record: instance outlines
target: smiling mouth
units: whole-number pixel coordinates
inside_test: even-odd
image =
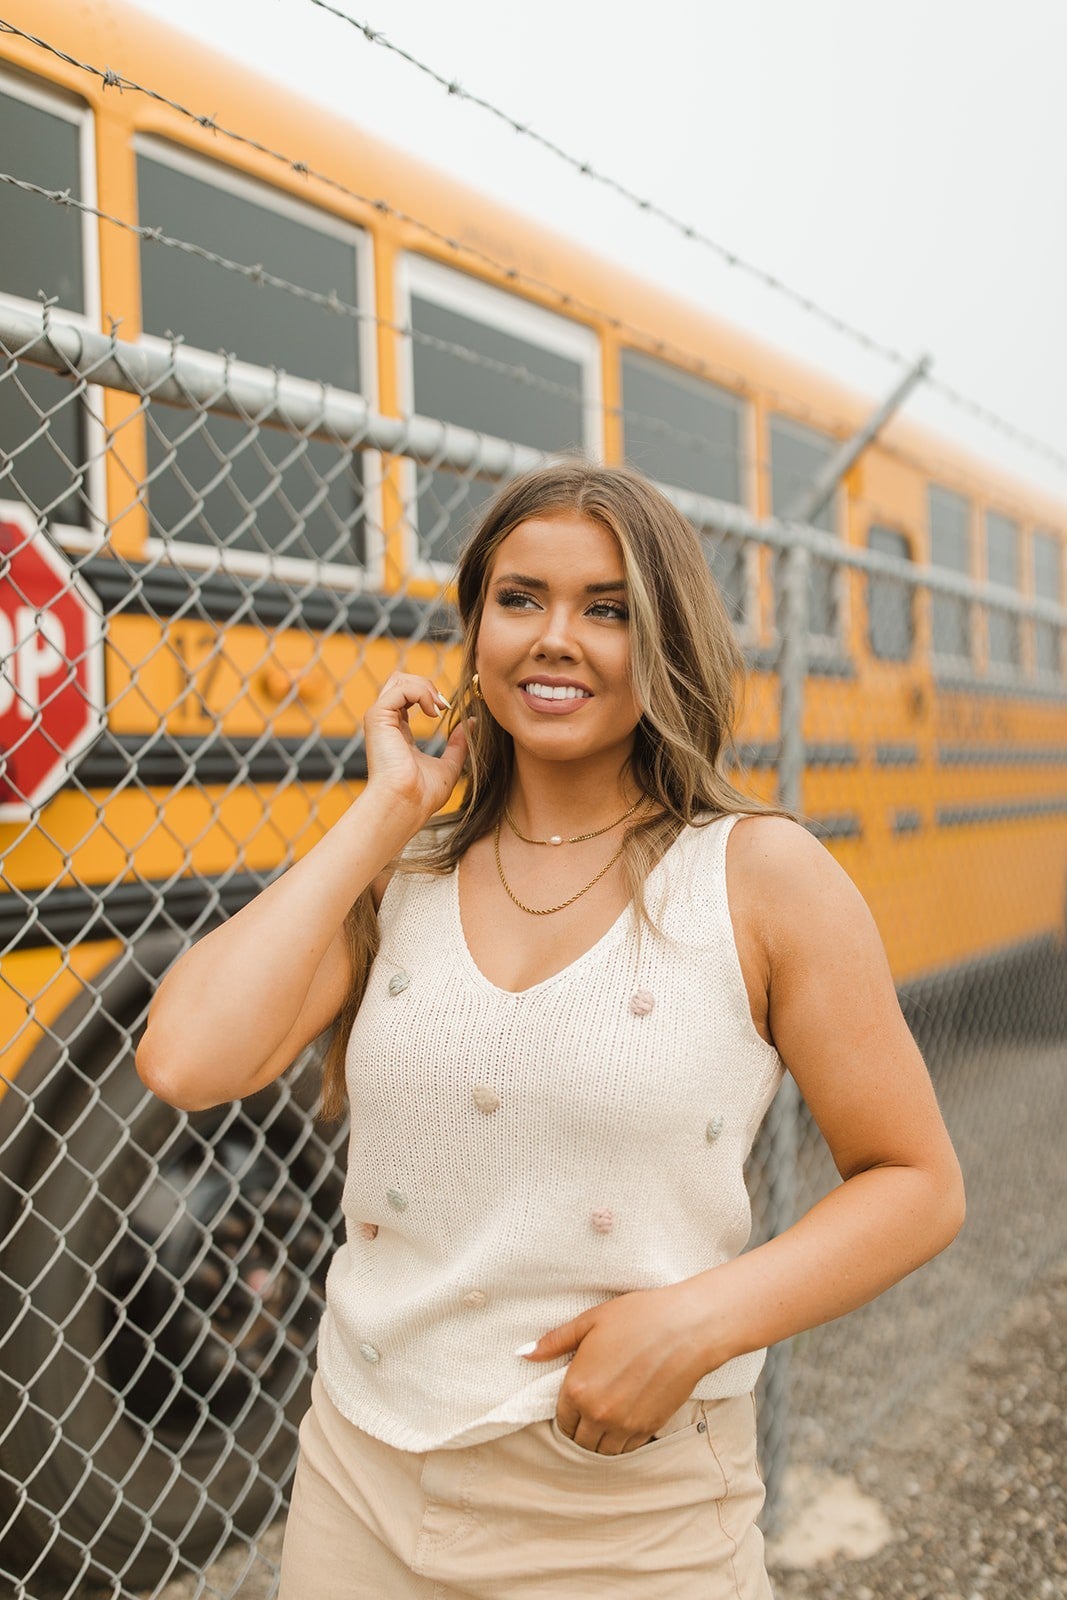
[[[534,698],[553,701],[582,700],[593,698],[590,692],[576,686],[548,685],[533,680],[519,685],[523,691]]]

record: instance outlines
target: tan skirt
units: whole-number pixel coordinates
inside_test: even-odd
[[[687,1402],[651,1443],[621,1456],[594,1455],[563,1435],[552,1418],[473,1446],[420,1453],[397,1450],[356,1428],[337,1411],[316,1376],[310,1409],[300,1428],[300,1454],[284,1542],[279,1600],[605,1600],[769,1600],[771,1592],[763,1561],[763,1541],[755,1521],[765,1494],[755,1460],[755,1417],[752,1395],[727,1400]]]

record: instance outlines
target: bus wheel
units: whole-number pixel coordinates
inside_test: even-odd
[[[23,1117],[22,1204],[9,1225],[0,1265],[0,1454],[10,1516],[3,1560],[26,1559],[69,1577],[121,1575],[124,1585],[148,1585],[183,1569],[202,1570],[235,1533],[253,1539],[281,1507],[295,1459],[297,1425],[306,1405],[309,1369],[342,1185],[333,1143],[316,1131],[306,1105],[314,1074],[297,1072],[248,1101],[188,1117],[165,1105],[142,1087],[128,1041],[98,1081],[70,1072],[61,1106],[43,1125],[36,1115]]]

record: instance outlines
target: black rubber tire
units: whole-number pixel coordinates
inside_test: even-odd
[[[309,1112],[318,1077],[312,1063],[248,1102],[187,1118],[147,1093],[136,1073],[130,1042],[114,1051],[115,1029],[103,1076],[68,1072],[64,1093],[46,1121],[24,1115],[14,1165],[25,1200],[9,1219],[0,1262],[0,1452],[11,1520],[2,1565],[13,1573],[41,1560],[54,1575],[149,1585],[174,1571],[203,1568],[235,1533],[254,1538],[281,1508],[295,1460],[297,1426],[306,1406],[310,1364],[340,1201],[339,1131],[316,1132]]]

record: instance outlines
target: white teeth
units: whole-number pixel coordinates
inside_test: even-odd
[[[522,685],[528,694],[541,698],[559,700],[588,698],[587,691],[571,686],[551,686],[533,682]]]

